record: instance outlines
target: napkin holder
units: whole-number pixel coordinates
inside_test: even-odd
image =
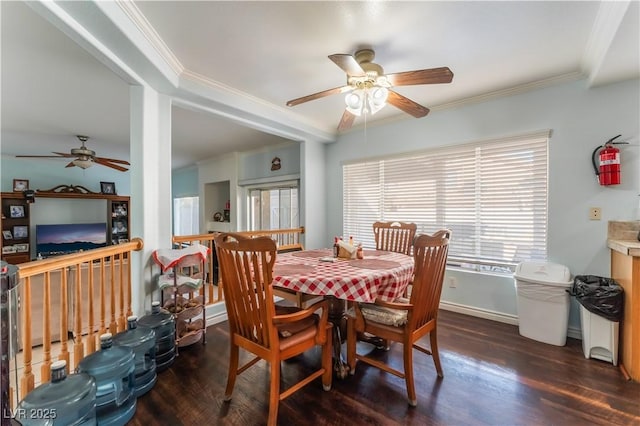
[[[339,241],[338,244],[338,258],[351,259],[356,259],[357,253],[357,247],[344,242],[345,241]]]

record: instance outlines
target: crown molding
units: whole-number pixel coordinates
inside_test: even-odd
[[[528,83],[523,84],[478,95],[435,105],[429,107],[431,112],[460,108],[469,105],[485,102],[492,100],[524,93],[545,88],[564,83],[577,81],[585,78],[585,75],[576,71]],[[367,123],[367,127],[374,127],[411,119],[413,118],[405,114],[398,114],[382,119]],[[349,131],[342,133],[348,133],[353,130],[363,128],[365,124],[360,124],[352,127]]]
[[[150,44],[163,59],[176,75],[180,75],[184,72],[185,68],[165,43],[150,23],[137,7],[133,1],[115,0],[116,3],[138,29]]]
[[[497,90],[459,100],[444,103],[431,107],[431,111],[437,111],[462,107],[462,106],[484,102],[495,99],[516,95],[553,86],[564,83],[576,81],[582,79],[586,76],[580,72],[576,71],[532,82],[526,83],[511,87]]]

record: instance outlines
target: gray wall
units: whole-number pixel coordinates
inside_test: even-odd
[[[548,248],[549,260],[568,266],[573,274],[592,274],[609,276],[609,251],[606,246],[607,221],[640,219],[639,208],[640,177],[639,146],[640,88],[639,79],[611,85],[587,90],[585,81],[578,81],[446,110],[433,111],[423,119],[409,119],[377,127],[369,126],[365,138],[363,128],[341,136],[337,142],[328,146],[326,175],[327,183],[327,226],[329,235],[339,235],[342,231],[342,163],[346,161],[413,151],[551,129],[549,156],[549,195]],[[455,277],[458,283],[456,288],[444,287],[442,301],[459,311],[473,310],[489,317],[514,322],[517,314],[515,289],[512,278],[449,270],[446,277]],[[594,148],[619,133],[633,145],[622,147],[622,184],[614,187],[602,187],[597,184],[591,163],[591,154]],[[570,329],[579,329],[579,316],[575,300],[571,308]],[[602,221],[590,221],[587,214],[590,207],[602,207]]]

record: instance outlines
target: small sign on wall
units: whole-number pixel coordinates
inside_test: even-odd
[[[279,157],[275,157],[272,159],[271,166],[271,171],[275,171],[280,169],[281,167],[281,161]]]

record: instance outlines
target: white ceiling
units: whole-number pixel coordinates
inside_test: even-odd
[[[473,1],[375,2],[163,1],[137,1],[133,3],[101,3],[71,2],[65,5],[67,14],[99,38],[107,32],[116,40],[120,33],[141,34],[165,67],[179,77],[170,92],[183,100],[172,107],[173,168],[182,167],[223,153],[282,143],[284,132],[272,131],[274,121],[281,121],[282,127],[303,128],[336,137],[335,130],[344,108],[343,96],[335,95],[288,108],[285,101],[346,84],[344,72],[326,57],[335,53],[353,53],[361,46],[375,49],[377,61],[388,73],[447,66],[455,73],[452,84],[405,86],[394,90],[433,110],[476,98],[583,76],[591,86],[640,77],[640,2],[567,1],[495,2]],[[79,30],[70,38],[49,22],[51,14],[18,2],[1,2],[2,43],[2,155],[45,155],[52,151],[67,152],[78,144],[74,134],[90,135],[89,147],[102,157],[129,158],[129,83],[109,68],[114,61],[99,60],[77,43]],[[204,88],[215,88],[214,95],[203,94],[224,104],[227,97],[234,97],[233,106],[219,115],[186,105],[201,97],[191,89],[195,80]],[[399,119],[416,120],[390,105],[368,120],[368,125]],[[106,27],[95,11],[114,17],[112,6],[125,13],[130,27],[123,28],[121,21]],[[149,52],[123,52],[123,60],[143,73],[148,64],[139,64],[136,59],[151,57]],[[269,125],[233,113],[244,101],[252,117],[266,117]],[[363,124],[356,119],[354,132]]]

